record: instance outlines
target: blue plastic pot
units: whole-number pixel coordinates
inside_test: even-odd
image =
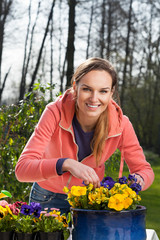
[[[71,208],[72,218],[73,222],[73,226],[72,239],[75,240],[146,240],[146,226],[145,222],[146,208],[143,206],[138,206],[136,210],[129,210],[117,212],[116,211],[100,210],[95,210],[77,209]]]

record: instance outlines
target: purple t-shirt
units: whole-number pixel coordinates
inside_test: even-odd
[[[81,161],[86,157],[90,155],[92,151],[90,145],[90,143],[93,137],[94,133],[94,131],[88,132],[84,132],[81,127],[76,117],[76,114],[75,114],[72,122],[75,138],[75,140],[77,144],[79,149],[78,154],[78,161]],[[60,158],[57,162],[56,167],[57,173],[58,175],[62,175],[63,174],[62,169],[63,162],[68,158]]]

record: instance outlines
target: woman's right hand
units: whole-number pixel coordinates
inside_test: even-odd
[[[96,187],[100,187],[100,180],[94,169],[80,162],[76,161],[72,159],[66,159],[63,164],[62,167],[62,171],[68,171],[75,177],[83,180],[86,185],[88,185],[90,182],[96,189]]]

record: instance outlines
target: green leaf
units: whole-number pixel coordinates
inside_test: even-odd
[[[12,197],[11,193],[6,190],[1,190],[1,194],[2,193],[11,198]]]

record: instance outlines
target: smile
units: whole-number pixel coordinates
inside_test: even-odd
[[[99,107],[101,105],[94,105],[86,104],[88,107],[95,108]]]

